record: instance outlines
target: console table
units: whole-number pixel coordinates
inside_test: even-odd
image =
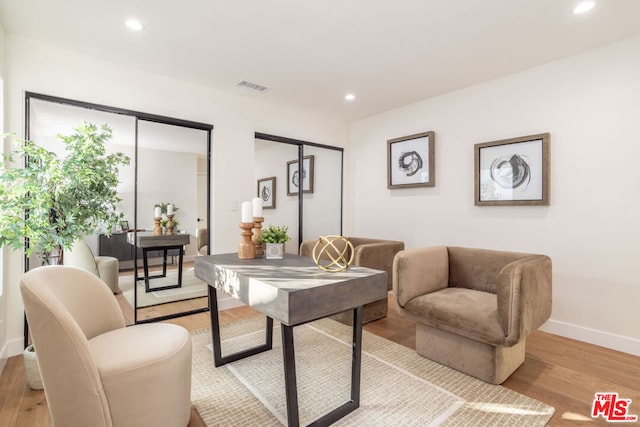
[[[387,283],[386,272],[360,267],[351,267],[343,272],[331,273],[319,269],[311,258],[287,254],[283,260],[258,258],[250,260],[240,260],[236,253],[197,257],[195,261],[195,276],[208,283],[214,362],[216,367],[272,349],[273,319],[280,320],[283,352],[288,426],[299,426],[298,402],[293,333],[293,327],[348,310],[353,310],[354,319],[353,324],[351,395],[349,400],[314,422],[313,425],[330,425],[359,407],[362,337],[362,305],[387,297]],[[265,341],[262,345],[223,357],[221,353],[220,332],[217,302],[217,291],[223,291],[266,315],[266,328]]]
[[[185,233],[180,233],[168,235],[154,235],[153,232],[132,232],[127,235],[127,243],[142,249],[145,289],[146,292],[182,287],[182,276],[184,252],[184,246],[190,243],[190,235]],[[177,284],[170,285],[152,288],[150,286],[149,280],[155,278],[166,277],[167,267],[167,252],[171,249],[178,249],[178,280]],[[163,251],[163,267],[162,274],[151,276],[149,274],[148,257],[149,251],[159,250]],[[138,273],[136,267],[135,272],[136,280],[143,280],[137,277]]]

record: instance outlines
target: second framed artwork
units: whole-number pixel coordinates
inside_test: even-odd
[[[549,205],[549,133],[538,134],[484,143],[475,144],[475,205],[481,206],[486,205],[492,206],[501,205]]]
[[[263,209],[276,209],[276,177],[270,177],[257,180],[257,195],[263,202]]]
[[[305,193],[313,193],[314,177],[314,155],[303,156],[303,164],[302,168],[298,168],[298,160],[292,160],[287,162],[287,195],[290,196],[298,195],[301,187],[304,194]]]
[[[387,155],[388,189],[420,187],[430,187],[435,186],[435,136],[433,131],[421,133],[393,139],[387,141]]]

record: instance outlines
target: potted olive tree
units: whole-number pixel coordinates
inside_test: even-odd
[[[63,264],[63,251],[71,246],[74,241],[86,235],[102,231],[108,234],[124,217],[116,211],[116,204],[121,201],[116,191],[119,183],[118,166],[129,164],[129,158],[122,153],[106,154],[105,144],[112,136],[112,131],[105,124],[99,128],[92,124],[82,123],[71,136],[57,136],[65,146],[66,155],[62,158],[31,141],[14,141],[16,147],[0,161],[0,247],[8,246],[21,251],[24,247],[27,256],[36,253],[44,264]],[[29,345],[23,353],[28,385],[34,389],[43,389],[33,345]]]
[[[86,235],[102,231],[107,235],[125,217],[116,211],[116,204],[121,201],[116,191],[119,183],[118,167],[129,163],[130,159],[122,153],[106,154],[105,144],[112,136],[112,130],[106,125],[98,126],[84,122],[69,136],[57,135],[65,147],[66,155],[62,158],[31,141],[15,141],[15,148],[0,161],[0,212],[0,247],[9,246],[17,250],[23,249],[27,240],[26,255],[37,254],[44,264],[62,264],[63,250],[69,248],[74,241]]]
[[[260,242],[265,243],[266,245],[265,255],[267,259],[282,259],[284,256],[284,243],[290,239],[287,233],[289,228],[286,226],[275,226],[271,225],[264,229],[263,228],[260,238]]]

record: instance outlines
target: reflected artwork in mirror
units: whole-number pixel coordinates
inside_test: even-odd
[[[287,226],[291,240],[285,244],[285,252],[298,254],[300,245],[303,239],[316,238],[322,235],[342,235],[342,185],[343,149],[305,141],[261,133],[255,133],[255,175],[258,185],[258,192],[267,180],[273,180],[273,194],[287,194],[278,200],[278,208],[270,211],[264,210],[264,226],[273,225]],[[306,167],[304,172],[300,170],[300,159]],[[298,191],[302,182],[303,191]]]

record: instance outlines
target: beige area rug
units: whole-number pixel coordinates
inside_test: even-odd
[[[336,426],[544,426],[554,413],[554,408],[503,387],[489,384],[423,358],[410,349],[364,331],[363,340],[361,406],[337,422]],[[273,350],[216,368],[213,364],[210,330],[203,330],[192,333],[193,350],[192,403],[207,426],[273,426],[286,425],[286,408],[280,327],[275,325]],[[294,328],[300,419],[301,425],[306,425],[348,400],[350,391],[351,346],[351,328],[330,319],[324,319]],[[264,342],[264,318],[254,318],[222,326],[223,355]]]
[[[140,280],[137,285],[138,289],[137,299],[138,307],[147,307],[160,304],[206,296],[208,291],[206,283],[195,277],[193,267],[183,269],[182,285],[180,288],[176,288],[157,291],[145,292],[144,280]],[[131,274],[130,276],[120,276],[119,281],[119,286],[124,296],[132,307],[134,299],[133,286],[134,278]],[[169,270],[166,277],[160,278],[150,279],[150,286],[152,290],[155,287],[177,284],[178,280],[176,270]],[[157,273],[151,273],[152,275]]]

